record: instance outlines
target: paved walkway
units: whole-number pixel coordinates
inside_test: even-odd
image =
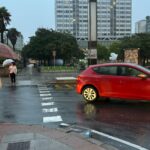
[[[49,84],[55,82],[56,78],[65,77],[74,78],[79,74],[76,72],[54,72],[42,73],[38,72],[34,67],[32,70],[32,71],[28,68],[26,68],[24,69],[18,73],[18,74],[16,78],[16,82],[17,80],[16,86],[19,85],[23,84],[28,85],[28,84],[31,85],[45,84]],[[4,86],[9,86],[10,84],[10,79],[7,77],[3,77],[0,84],[2,84]]]
[[[52,129],[42,126],[34,125],[20,125],[16,124],[0,123],[0,150],[56,150],[60,149],[63,150],[117,150],[117,149],[111,146],[105,144],[90,137],[86,137],[76,132],[68,132],[68,128],[64,128]],[[64,73],[39,73],[34,70],[31,72],[27,69],[25,69],[17,75],[17,82],[16,86],[25,85],[31,85],[35,84],[35,85],[43,83],[43,84],[54,81],[55,77],[64,77],[68,76],[72,77],[76,77],[77,73],[68,73],[70,74]],[[10,86],[10,81],[8,77],[6,78],[2,78],[0,83],[2,87],[0,88],[3,88],[3,86]]]
[[[44,127],[34,125],[34,126],[21,125],[9,124],[0,124],[0,150],[60,150],[58,149],[65,150],[115,150],[115,148],[114,148],[94,139],[90,138],[86,138],[80,135],[81,134],[67,132],[67,130],[61,129],[52,129]]]

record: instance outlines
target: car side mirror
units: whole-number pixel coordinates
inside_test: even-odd
[[[146,79],[148,76],[145,74],[139,74],[138,76],[139,78]]]

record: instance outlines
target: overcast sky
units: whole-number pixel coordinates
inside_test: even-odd
[[[14,27],[23,34],[26,43],[27,40],[28,42],[28,37],[33,36],[38,27],[50,28],[55,29],[55,0],[0,0],[0,6],[5,6],[8,10],[12,16],[11,17],[11,22],[9,27]],[[134,32],[135,25],[135,21],[136,22],[143,19],[148,15],[150,16],[150,0],[132,0],[132,32]]]

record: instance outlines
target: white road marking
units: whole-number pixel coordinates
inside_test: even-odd
[[[42,91],[40,90],[39,92],[40,94],[45,93],[49,93],[50,95],[50,91],[45,91],[47,90]]]
[[[40,94],[41,97],[47,96],[51,96],[51,93],[47,94]]]
[[[54,104],[54,102],[47,102],[45,101],[51,100],[53,99],[52,95],[46,86],[39,85],[38,87],[41,99],[45,102],[43,102],[40,104],[44,107],[45,106],[53,106]],[[43,123],[55,122],[59,122],[63,121],[61,116],[57,115],[58,116],[51,116],[43,117]],[[43,108],[42,111],[44,113],[50,113],[48,112],[52,113],[54,112],[56,113],[58,112],[58,108]]]
[[[42,106],[50,106],[54,105],[54,102],[51,102],[47,103],[41,103]]]
[[[76,78],[74,77],[56,77],[56,80],[76,80]]]
[[[48,88],[39,88],[39,90],[48,90]]]
[[[53,108],[47,109],[48,108],[43,108],[42,111],[44,113],[54,112],[58,112],[58,109],[57,108]]]
[[[41,99],[44,101],[49,100],[51,100],[53,99],[53,97],[45,97]]]
[[[91,130],[91,132],[92,132],[99,135],[113,140],[124,144],[139,150],[149,150],[145,148],[140,146],[127,141],[120,139],[116,137],[112,136],[109,135],[95,130]]]
[[[44,123],[55,122],[61,122],[62,120],[61,116],[54,116],[50,117],[43,117],[43,121]]]

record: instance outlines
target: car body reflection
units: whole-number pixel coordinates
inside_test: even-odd
[[[133,143],[143,146],[149,149],[150,147],[149,141],[150,139],[150,116],[149,118],[150,110],[150,102],[120,101],[113,100],[112,102],[111,99],[109,103],[104,101],[93,103],[86,103],[78,104],[78,114],[79,124],[98,131],[101,132],[117,137],[130,142]]]
[[[139,124],[145,124],[145,125],[150,123],[150,116],[149,118],[150,110],[150,103],[148,102],[134,102],[114,101],[114,100],[109,103],[108,103],[105,101],[98,102],[94,103],[89,103],[79,104],[78,107],[78,113],[80,120],[84,121],[89,120],[93,120],[101,122],[99,123],[103,123],[116,124],[116,123],[123,124],[131,124],[133,125],[138,123]]]

